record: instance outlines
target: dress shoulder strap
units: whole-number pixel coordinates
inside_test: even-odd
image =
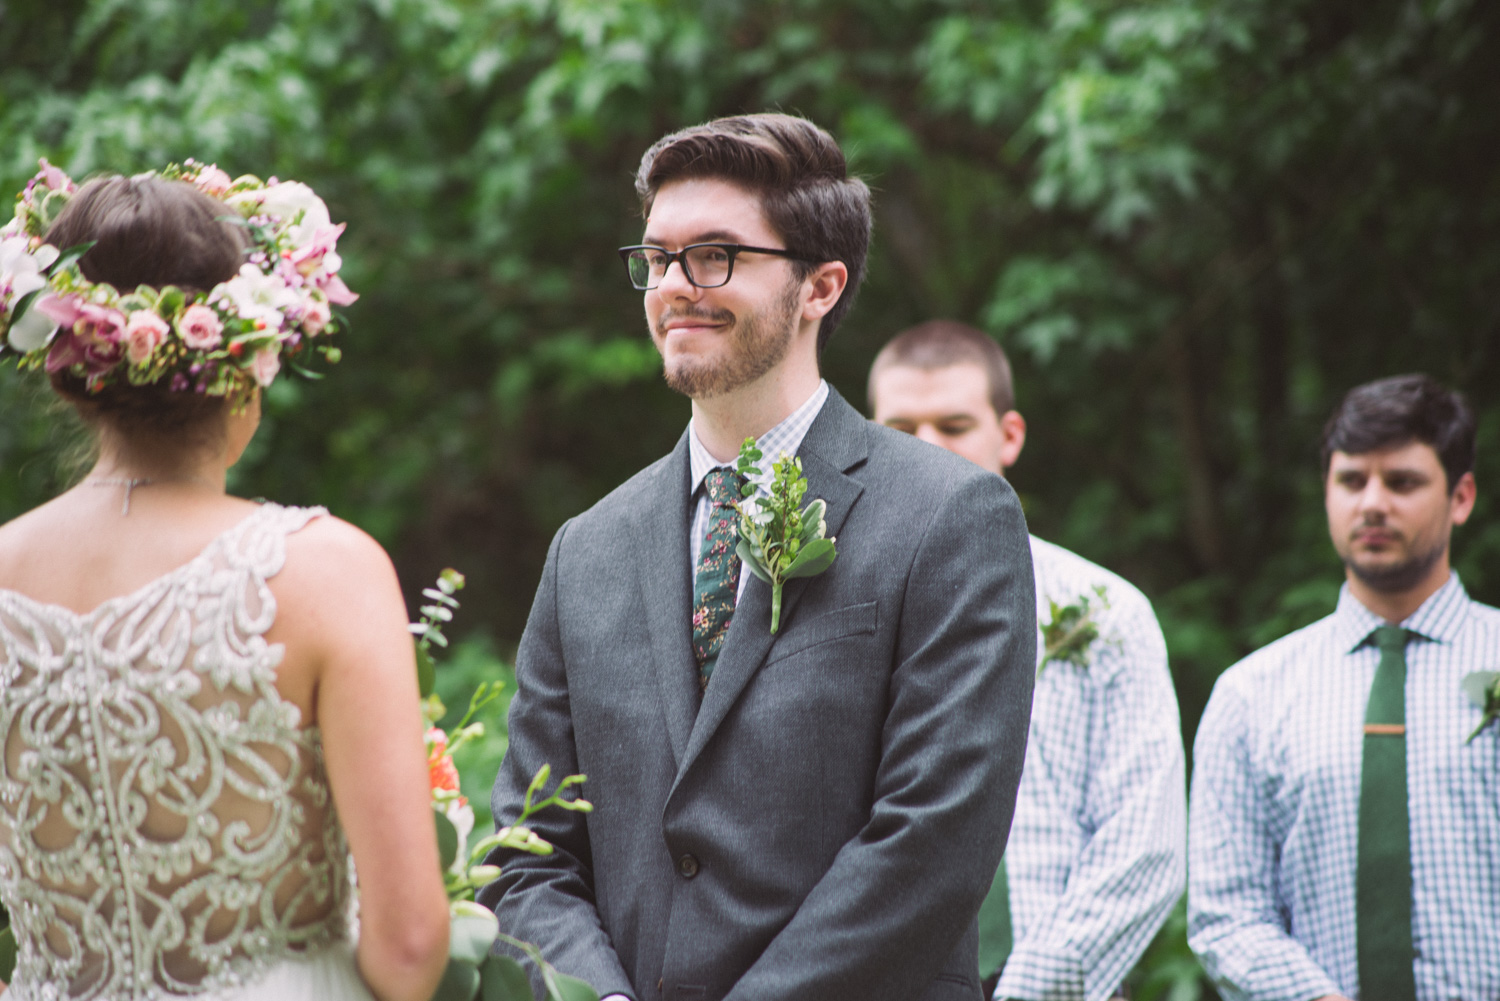
[[[322,506],[308,507],[284,506],[271,502],[264,502],[259,510],[230,531],[222,538],[224,558],[232,565],[250,571],[263,580],[271,578],[283,568],[286,556],[286,539],[315,519],[329,514]]]

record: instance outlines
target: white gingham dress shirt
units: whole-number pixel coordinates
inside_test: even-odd
[[[1382,621],[1353,597],[1345,585],[1335,613],[1262,649],[1226,671],[1216,685],[1197,734],[1191,812],[1190,944],[1228,1000],[1305,1001],[1328,994],[1379,1001],[1379,986],[1358,984],[1355,903],[1357,825],[1365,708],[1380,652],[1365,640]],[[1464,675],[1500,665],[1500,611],[1470,600],[1455,574],[1401,625],[1418,633],[1406,646],[1406,722],[1416,995],[1419,1001],[1494,1001],[1500,997],[1500,736],[1494,723],[1466,744],[1482,713],[1460,689]]]
[[[1049,598],[1064,607],[1084,595],[1095,601],[1094,585],[1104,585],[1109,606],[1099,618],[1100,635],[1090,646],[1088,667],[1050,661],[1037,677],[1025,763],[1005,858],[1015,944],[994,996],[1042,1001],[1101,1001],[1111,995],[1140,957],[1182,893],[1185,881],[1186,827],[1184,760],[1179,715],[1162,634],[1147,598],[1122,578],[1060,547],[1032,537],[1039,623],[1050,620]]]
[[[786,418],[757,439],[757,446],[764,454],[757,466],[762,476],[750,478],[758,486],[757,496],[769,496],[769,487],[774,478],[772,463],[784,453],[794,456],[812,423],[820,412],[829,395],[829,387],[826,381],[822,380],[810,398]],[[702,445],[690,420],[689,428],[690,492],[696,499],[690,530],[690,569],[694,579],[709,521],[712,504],[702,486],[707,474],[717,468],[736,469],[736,461],[721,463]],[[741,570],[737,594],[741,596],[750,574]]]

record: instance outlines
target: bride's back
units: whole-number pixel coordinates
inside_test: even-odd
[[[0,529],[0,889],[17,935],[19,959],[8,997],[125,1000],[214,993],[216,998],[323,1001],[426,1001],[438,981],[446,955],[447,911],[432,820],[411,641],[395,569],[374,539],[319,510],[259,505],[225,496],[225,477],[256,429],[260,386],[275,376],[276,350],[230,339],[259,336],[244,315],[185,332],[191,310],[211,314],[209,290],[247,271],[284,292],[303,280],[258,250],[246,256],[243,230],[222,220],[237,211],[184,183],[149,176],[92,181],[70,197],[45,238],[54,248],[91,244],[79,264],[87,280],[137,291],[134,310],[105,337],[80,305],[50,305],[71,318],[32,355],[99,438],[100,460],[80,485]],[[357,955],[346,931],[351,854],[361,871]],[[170,344],[156,306],[183,289]],[[331,257],[332,227],[312,241]],[[146,351],[130,356],[132,323]],[[279,326],[282,346],[303,334]]]
[[[265,639],[277,615],[270,581],[285,562],[287,537],[319,512],[141,491],[128,519],[109,503],[119,491],[80,488],[0,531],[0,870],[18,937],[29,941],[17,979],[55,985],[68,997],[129,997],[161,991],[185,993],[242,982],[286,953],[341,938],[348,890],[347,851],[332,806],[316,731],[303,726],[303,711],[276,690],[284,650]],[[56,535],[60,516],[74,531]]]

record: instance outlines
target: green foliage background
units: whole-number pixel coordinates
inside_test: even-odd
[[[1500,5],[1468,0],[698,0],[0,0],[0,183],[17,189],[44,155],[75,173],[140,170],[187,156],[311,182],[350,229],[342,245],[349,284],[362,293],[337,377],[320,384],[277,383],[262,433],[235,477],[239,492],[328,506],[388,546],[412,594],[450,563],[470,577],[460,624],[474,633],[440,683],[452,691],[491,671],[519,637],[549,536],[565,520],[673,445],[687,406],[660,385],[657,360],[612,248],[639,236],[629,180],[642,149],[664,131],[720,114],[776,108],[804,113],[834,130],[877,193],[877,233],[866,290],[824,359],[827,377],[858,405],[873,352],[904,325],[938,315],[988,328],[1010,350],[1032,438],[1013,477],[1035,531],[1125,574],[1153,597],[1167,635],[1189,741],[1215,676],[1246,651],[1331,609],[1340,576],[1322,525],[1316,433],[1342,391],[1369,378],[1422,369],[1467,391],[1481,413],[1480,510],[1458,539],[1458,566],[1474,595],[1500,599],[1500,534],[1485,487],[1500,426],[1500,180],[1492,142],[1500,110]],[[65,485],[71,428],[34,386],[0,377],[0,519],[20,513]],[[1191,998],[1204,991],[1172,925],[1139,975],[1141,997]],[[489,764],[504,750],[500,728],[481,752]]]

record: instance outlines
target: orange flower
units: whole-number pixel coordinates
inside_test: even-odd
[[[430,788],[435,791],[459,792],[459,775],[451,757],[447,752],[447,734],[439,728],[433,727],[423,736],[429,748],[428,760]]]

